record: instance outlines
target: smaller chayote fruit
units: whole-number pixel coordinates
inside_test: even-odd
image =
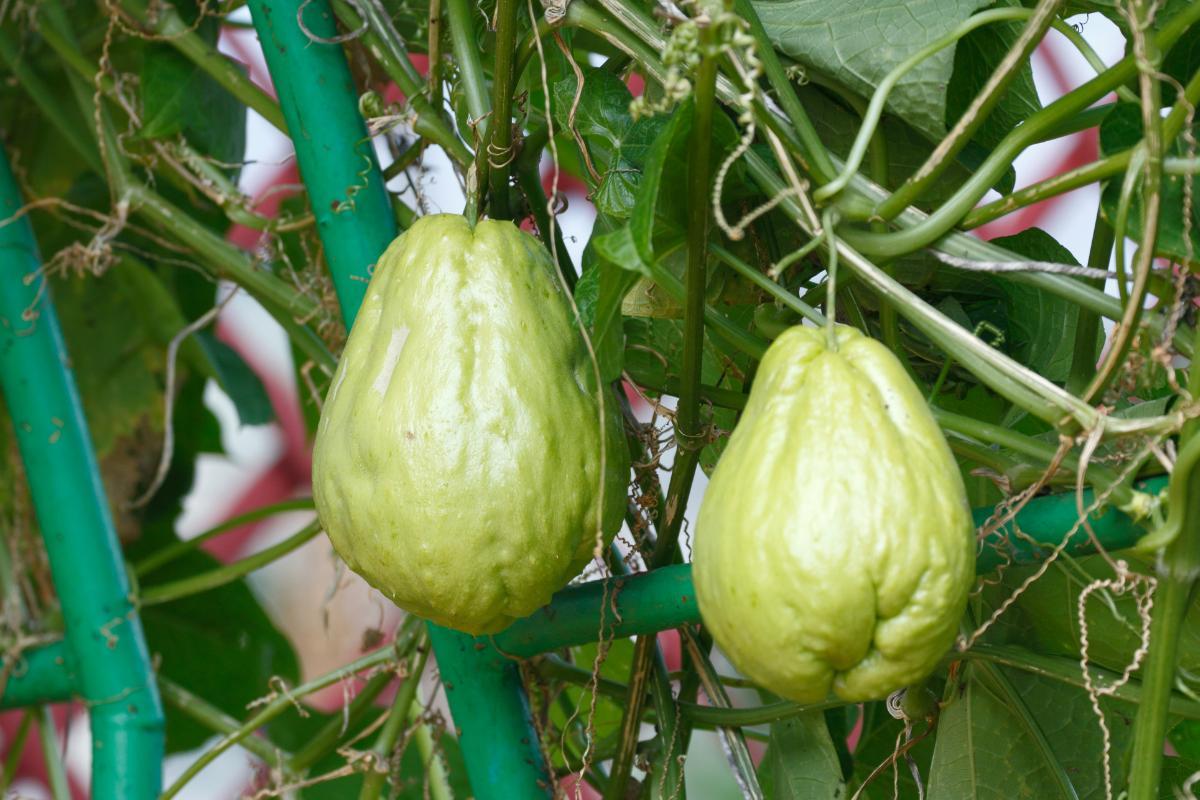
[[[606,544],[622,519],[629,464],[616,397],[606,388],[604,437],[591,360],[548,252],[531,236],[507,221],[481,221],[472,229],[461,215],[424,216],[393,242],[377,264],[324,405],[314,447],[313,488],[317,510],[334,547],[347,564],[401,607],[437,623],[475,634],[495,632],[536,610],[577,574],[592,556],[599,524]],[[599,499],[604,454],[604,498]]]
[[[705,623],[734,666],[769,690],[799,702],[819,702],[832,691],[846,702],[880,698],[926,677],[953,642],[975,572],[972,521],[961,476],[947,444],[917,387],[888,348],[851,328],[836,327],[836,350],[829,347],[826,330],[793,326],[776,339],[762,361],[748,403],[707,488],[697,522],[693,559],[697,601]]]

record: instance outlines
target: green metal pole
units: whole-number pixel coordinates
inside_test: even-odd
[[[163,713],[139,618],[130,601],[130,589],[93,449],[48,286],[39,271],[40,261],[29,220],[25,217],[0,228],[0,381],[15,431],[65,623],[69,661],[78,670],[74,689],[88,705],[93,739],[92,797],[96,800],[137,800],[156,797],[161,789],[161,768],[164,750]],[[0,150],[0,220],[12,217],[22,204],[6,155]]]
[[[58,641],[51,644],[29,649],[22,653],[3,685],[3,693],[0,697],[0,708],[14,708],[43,703],[65,702],[71,699],[78,678],[71,666],[71,657],[65,641]]]
[[[347,329],[364,297],[373,264],[394,237],[396,225],[371,140],[357,106],[357,91],[341,46],[311,41],[299,26],[297,14],[302,5],[304,26],[315,36],[327,39],[337,36],[334,13],[326,0],[306,4],[289,0],[249,0],[252,17],[295,149],[301,178],[305,184]]]
[[[351,326],[367,286],[368,269],[397,233],[394,216],[356,104],[356,93],[342,47],[310,41],[298,25],[296,0],[250,0],[249,6],[296,150],[299,169],[307,187],[347,328]],[[551,787],[516,665],[498,655],[492,647],[467,635],[430,625],[430,635],[459,736],[474,796],[480,800],[550,797]],[[311,0],[304,7],[304,26],[321,38],[331,38],[337,33],[327,0]],[[348,197],[348,187],[358,187],[351,205],[338,205]]]
[[[619,638],[650,633],[701,622],[692,583],[691,564],[679,564],[633,575],[589,582],[556,592],[550,604],[491,638],[496,648],[508,657],[525,657],[596,641],[600,634],[601,612],[604,608],[604,637]],[[1015,519],[988,538],[977,558],[977,573],[984,574],[1007,562],[1030,563],[1046,555],[1073,526],[1077,518],[1076,496],[1073,492],[1036,498],[1017,514]],[[1120,550],[1134,545],[1147,531],[1122,512],[1111,508],[1090,518],[1092,529],[1108,550]],[[1088,534],[1081,528],[1073,534],[1065,552],[1076,555],[1093,551]],[[1137,487],[1151,494],[1165,487],[1167,478],[1154,478]],[[989,507],[974,510],[975,525],[982,525],[995,511]],[[1085,508],[1094,498],[1090,489],[1084,495]],[[1022,537],[1014,536],[1015,525],[1024,533]]]

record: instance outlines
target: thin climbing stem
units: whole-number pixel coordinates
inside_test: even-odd
[[[1136,76],[1139,70],[1132,54],[1096,77],[1032,115],[1003,139],[985,161],[949,199],[918,224],[885,234],[875,234],[865,231],[848,231],[843,234],[849,245],[865,256],[908,253],[929,245],[949,231],[984,195],[1023,150],[1046,130],[1054,127],[1059,121],[1082,111],[1108,93]],[[1200,3],[1183,7],[1153,34],[1145,37],[1149,45],[1166,52],[1200,17]],[[876,205],[876,213],[887,220],[895,216],[905,207],[889,199]]]
[[[71,800],[71,791],[65,768],[63,748],[60,744],[52,709],[49,705],[40,705],[38,709],[38,723],[41,748],[47,775],[48,787],[53,800]]]
[[[1193,470],[1185,492],[1170,491],[1167,504],[1186,504],[1180,533],[1163,551],[1158,561],[1150,635],[1150,645],[1143,671],[1142,700],[1135,718],[1128,800],[1152,800],[1157,797],[1162,765],[1163,747],[1167,727],[1168,705],[1175,679],[1179,642],[1185,616],[1193,596],[1197,578],[1200,573],[1200,470]],[[1200,432],[1198,423],[1193,421],[1182,429],[1179,442],[1181,451]],[[1195,397],[1200,390],[1200,365],[1193,363],[1189,369],[1188,390]],[[1200,340],[1200,328],[1196,328],[1196,337]]]
[[[144,0],[119,0],[119,4],[126,14],[140,26],[176,49],[197,67],[205,72],[239,101],[256,112],[279,131],[288,134],[288,128],[279,104],[252,81],[236,62],[224,56],[195,30],[195,25],[184,21],[174,5],[154,3],[153,13],[149,13],[149,3]]]
[[[190,691],[160,674],[158,678],[159,691],[164,701],[213,732],[218,734],[227,735],[237,730],[240,724],[237,720]],[[286,764],[289,755],[287,751],[268,739],[262,731],[255,731],[252,735],[242,738],[240,745],[268,765],[281,766]],[[289,775],[296,774],[285,768],[285,774]]]
[[[818,202],[831,198],[848,185],[853,174],[857,172],[862,163],[875,130],[882,117],[884,106],[893,88],[911,70],[940,51],[954,44],[971,32],[986,25],[1029,17],[1033,12],[1023,8],[1000,8],[981,12],[970,17],[953,30],[929,43],[897,65],[884,76],[873,93],[862,122],[843,167],[836,177],[815,191],[813,197]],[[900,207],[908,206],[910,202],[904,202]]]
[[[364,777],[359,795],[359,800],[379,800],[386,787],[387,779],[391,771],[391,757],[409,716],[429,652],[429,646],[423,641],[417,645],[417,654],[414,665],[399,687],[385,721],[371,749],[372,755],[370,770]]]
[[[289,689],[285,686],[275,688],[270,699],[265,705],[237,728],[224,736],[191,764],[162,795],[161,800],[171,800],[197,774],[220,755],[290,708],[301,698],[365,671],[380,668],[389,668],[408,654],[400,649],[401,643],[397,641],[374,651],[336,670],[306,682],[293,689]]]
[[[5,743],[6,749],[3,771],[0,775],[0,793],[7,792],[10,786],[22,759],[26,743],[38,712],[37,707],[30,707],[25,710],[15,732],[10,740]]]
[[[515,84],[514,63],[516,45],[518,0],[496,0],[496,39],[493,72],[492,117],[485,157],[488,163],[490,216],[495,219],[513,219],[514,213],[510,198],[510,176],[513,157],[513,127],[511,123],[513,94]]]
[[[452,48],[476,142],[486,141],[487,117],[490,110],[487,92],[487,83],[483,70],[480,54],[479,37],[476,31],[473,15],[473,5],[466,0],[444,0],[449,24]]]
[[[711,190],[710,159],[717,65],[713,29],[705,25],[700,32],[701,59],[694,85],[694,118],[689,140],[687,262],[681,387],[676,414],[677,449],[665,506],[660,517],[654,549],[647,561],[651,569],[669,563],[675,554],[686,503],[703,443],[704,434],[699,413],[699,390],[703,350],[706,273]],[[640,636],[635,647],[629,690],[625,703],[618,749],[614,758],[605,795],[606,800],[619,800],[625,796],[625,787],[631,770],[645,692],[653,679],[650,673],[657,650],[655,636]],[[658,707],[661,733],[671,742],[669,710]],[[672,759],[666,758],[663,763],[670,770]],[[654,698],[663,701],[658,691]]]
[[[1101,331],[1099,315],[1091,309],[1079,308],[1071,364],[1065,387],[1071,393],[1080,394],[1095,373],[1098,356],[1098,342]],[[1102,209],[1098,208],[1096,215],[1088,259],[1088,267],[1107,268],[1114,243],[1114,232],[1103,216]],[[1090,283],[1097,288],[1103,288],[1103,279],[1091,279]]]
[[[884,215],[891,209],[899,210],[915,202],[950,165],[958,154],[985,121],[1037,46],[1056,17],[1063,0],[1040,0],[1022,31],[970,105],[917,171],[900,186],[889,200]]]
[[[258,508],[232,518],[189,539],[173,542],[169,545],[157,550],[133,565],[134,572],[139,578],[197,548],[203,543],[232,530],[285,512],[309,510],[314,508],[313,500],[309,498],[300,498]]]
[[[142,589],[139,598],[139,604],[143,607],[164,603],[183,597],[207,591],[237,580],[292,552],[312,539],[322,531],[320,521],[314,521],[291,537],[250,556],[203,573]]]
[[[339,19],[351,30],[363,28],[362,41],[390,77],[405,95],[406,102],[413,115],[412,123],[413,131],[423,139],[441,146],[459,167],[463,168],[472,161],[472,152],[453,131],[440,106],[440,95],[436,102],[425,96],[426,88],[419,74],[413,66],[403,40],[398,34],[386,12],[375,0],[359,0],[353,4],[344,0],[334,0],[332,7]],[[434,77],[431,59],[431,86]]]

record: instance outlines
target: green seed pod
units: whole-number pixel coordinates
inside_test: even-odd
[[[888,348],[848,327],[836,328],[837,350],[829,350],[825,330],[792,327],[775,341],[764,357],[745,411],[713,475],[698,517],[693,559],[697,600],[705,623],[736,668],[775,693],[802,703],[823,701],[831,691],[848,702],[879,698],[926,677],[953,642],[975,571],[972,522],[961,477],[952,454],[917,387]]]
[[[348,565],[402,608],[443,625],[476,634],[496,632],[548,602],[591,559],[599,528],[606,543],[622,519],[629,464],[616,397],[606,389],[603,434],[591,361],[549,255],[536,240],[507,221],[482,221],[472,229],[461,215],[424,216],[392,243],[377,265],[324,405],[314,448],[313,487],[317,510],[335,548]]]

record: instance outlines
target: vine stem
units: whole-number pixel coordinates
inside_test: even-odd
[[[211,539],[236,528],[282,513],[293,511],[311,510],[315,507],[312,498],[300,498],[262,507],[232,518],[189,539],[175,542],[156,551],[133,565],[134,573],[140,577],[174,560]]]
[[[1094,373],[1098,357],[1097,345],[1101,328],[1099,315],[1091,309],[1079,308],[1076,324],[1076,333],[1070,369],[1065,385],[1066,390],[1077,395],[1084,389]],[[1103,217],[1102,207],[1098,207],[1096,214],[1087,265],[1096,268],[1107,268],[1114,243],[1114,230]],[[1090,283],[1098,288],[1103,288],[1103,279],[1093,279]]]
[[[473,226],[478,207],[478,194],[485,180],[484,172],[487,165],[486,148],[488,125],[489,103],[486,80],[483,70],[478,39],[472,15],[474,6],[466,0],[445,0],[447,20],[449,25],[452,49],[458,70],[460,81],[474,135],[464,132],[465,138],[472,139],[477,149],[473,165],[475,169],[475,183],[468,177],[468,208],[473,212],[467,215]]]
[[[1026,62],[1050,25],[1056,20],[1058,10],[1064,0],[1041,0],[1033,12],[1022,32],[971,104],[918,170],[888,200],[889,209],[883,209],[885,218],[890,209],[895,213],[914,202],[942,174],[987,118],[1017,75],[1019,67]]]
[[[336,670],[308,681],[293,689],[282,688],[275,690],[274,695],[260,711],[254,714],[237,728],[224,736],[190,765],[163,794],[159,800],[169,800],[177,795],[190,780],[225,751],[239,743],[288,709],[294,707],[300,698],[364,671],[390,664],[407,656],[416,640],[410,639],[406,642],[398,640],[394,643],[380,648]]]
[[[715,33],[711,25],[701,25],[700,30],[701,59],[695,81],[693,123],[689,139],[687,264],[685,286],[682,379],[676,414],[677,446],[666,503],[662,510],[654,549],[647,561],[651,569],[670,562],[675,553],[687,499],[697,466],[704,435],[699,414],[699,391],[703,352],[707,247],[709,226],[711,179],[711,143],[717,69]],[[605,800],[622,800],[631,771],[644,700],[657,647],[657,636],[644,635],[637,638],[618,748],[613,760]],[[655,708],[659,713],[660,730],[665,734],[672,722],[662,708]],[[662,761],[668,772],[674,760],[668,754]]]
[[[46,770],[50,792],[53,800],[71,800],[71,793],[64,763],[62,749],[58,740],[57,731],[51,708],[46,704],[38,707],[38,722],[41,748]]]
[[[1142,227],[1133,285],[1125,302],[1125,311],[1114,331],[1106,356],[1093,379],[1081,396],[1092,403],[1100,398],[1121,366],[1137,332],[1143,309],[1148,282],[1153,268],[1158,237],[1164,140],[1163,121],[1161,115],[1161,90],[1156,70],[1162,56],[1146,33],[1153,20],[1155,3],[1136,0],[1131,5],[1129,15],[1134,58],[1138,68],[1143,132],[1142,145],[1137,154],[1144,155],[1144,160],[1134,157],[1131,165],[1141,162],[1142,193]],[[1119,273],[1124,263],[1125,232],[1123,224],[1116,226],[1118,285],[1124,287],[1124,276]]]
[[[362,37],[363,42],[405,95],[405,100],[414,117],[412,130],[424,139],[440,145],[458,166],[463,167],[471,161],[473,154],[455,134],[439,106],[426,97],[420,76],[412,65],[403,41],[385,11],[373,0],[359,0],[353,4],[342,0],[333,0],[333,8],[340,20],[352,30],[367,26]],[[430,63],[431,86],[435,76],[432,57]]]
[[[1184,492],[1170,491],[1168,504],[1186,503],[1180,535],[1160,554],[1157,566],[1158,584],[1155,591],[1150,634],[1150,645],[1143,674],[1142,697],[1135,720],[1129,783],[1129,800],[1152,800],[1158,796],[1168,712],[1175,676],[1179,640],[1184,620],[1200,570],[1200,470],[1194,470]],[[1189,369],[1188,390],[1194,398],[1200,390],[1200,364],[1193,363]],[[1181,451],[1200,431],[1200,426],[1194,421],[1184,427],[1179,437]],[[1195,334],[1200,346],[1200,326]]]
[[[509,183],[512,162],[514,158],[511,113],[515,81],[514,62],[516,48],[518,0],[498,0],[496,7],[496,39],[493,75],[492,118],[489,130],[488,144],[483,148],[488,165],[490,216],[495,219],[512,219],[513,213]]]
[[[1044,132],[1055,127],[1061,120],[1084,110],[1091,104],[1135,76],[1137,67],[1134,56],[1128,56],[1108,70],[1032,115],[1003,139],[993,150],[990,156],[954,194],[951,198],[918,224],[887,234],[875,234],[863,231],[849,231],[842,235],[857,250],[867,256],[908,253],[930,244],[948,232],[976,203],[991,187],[1018,155]],[[1146,36],[1147,44],[1164,51],[1170,48],[1188,28],[1200,19],[1200,4],[1191,4],[1169,19],[1153,36]],[[876,206],[876,212],[886,209],[897,214],[904,208],[892,209],[892,204],[886,199]]]
[[[160,674],[158,678],[159,689],[165,701],[210,730],[220,734],[227,735],[237,730],[240,724],[237,720],[198,696]],[[286,764],[289,754],[270,740],[259,730],[252,735],[246,737],[240,742],[244,749],[261,759],[265,764],[272,765]],[[285,768],[285,774],[290,775],[290,771]]]
[[[874,132],[882,116],[884,106],[891,91],[901,78],[918,65],[942,50],[954,44],[971,32],[985,25],[1029,17],[1033,12],[1023,8],[999,8],[972,15],[952,31],[928,44],[890,70],[880,82],[873,93],[857,135],[840,173],[832,180],[815,191],[813,197],[818,202],[831,198],[848,185],[852,176],[856,173],[861,165]],[[908,206],[907,200],[900,207]],[[917,179],[924,180],[918,173]],[[950,153],[947,160],[954,154]]]
[[[382,795],[390,773],[390,758],[406,722],[426,663],[429,651],[428,645],[423,641],[418,647],[415,666],[398,689],[387,717],[372,747],[373,755],[370,762],[370,770],[363,780],[358,800],[378,800]]]
[[[139,596],[139,605],[143,607],[159,604],[213,589],[239,579],[295,550],[322,532],[320,521],[315,520],[299,532],[276,544],[250,556],[206,572],[143,589]]]
[[[155,4],[152,17],[148,12],[148,3],[143,0],[119,0],[119,5],[127,14],[177,50],[198,68],[206,73],[238,100],[262,116],[267,122],[286,135],[289,131],[280,106],[271,96],[253,82],[236,63],[222,54],[195,31],[195,26],[184,22],[175,7],[169,4]]]

